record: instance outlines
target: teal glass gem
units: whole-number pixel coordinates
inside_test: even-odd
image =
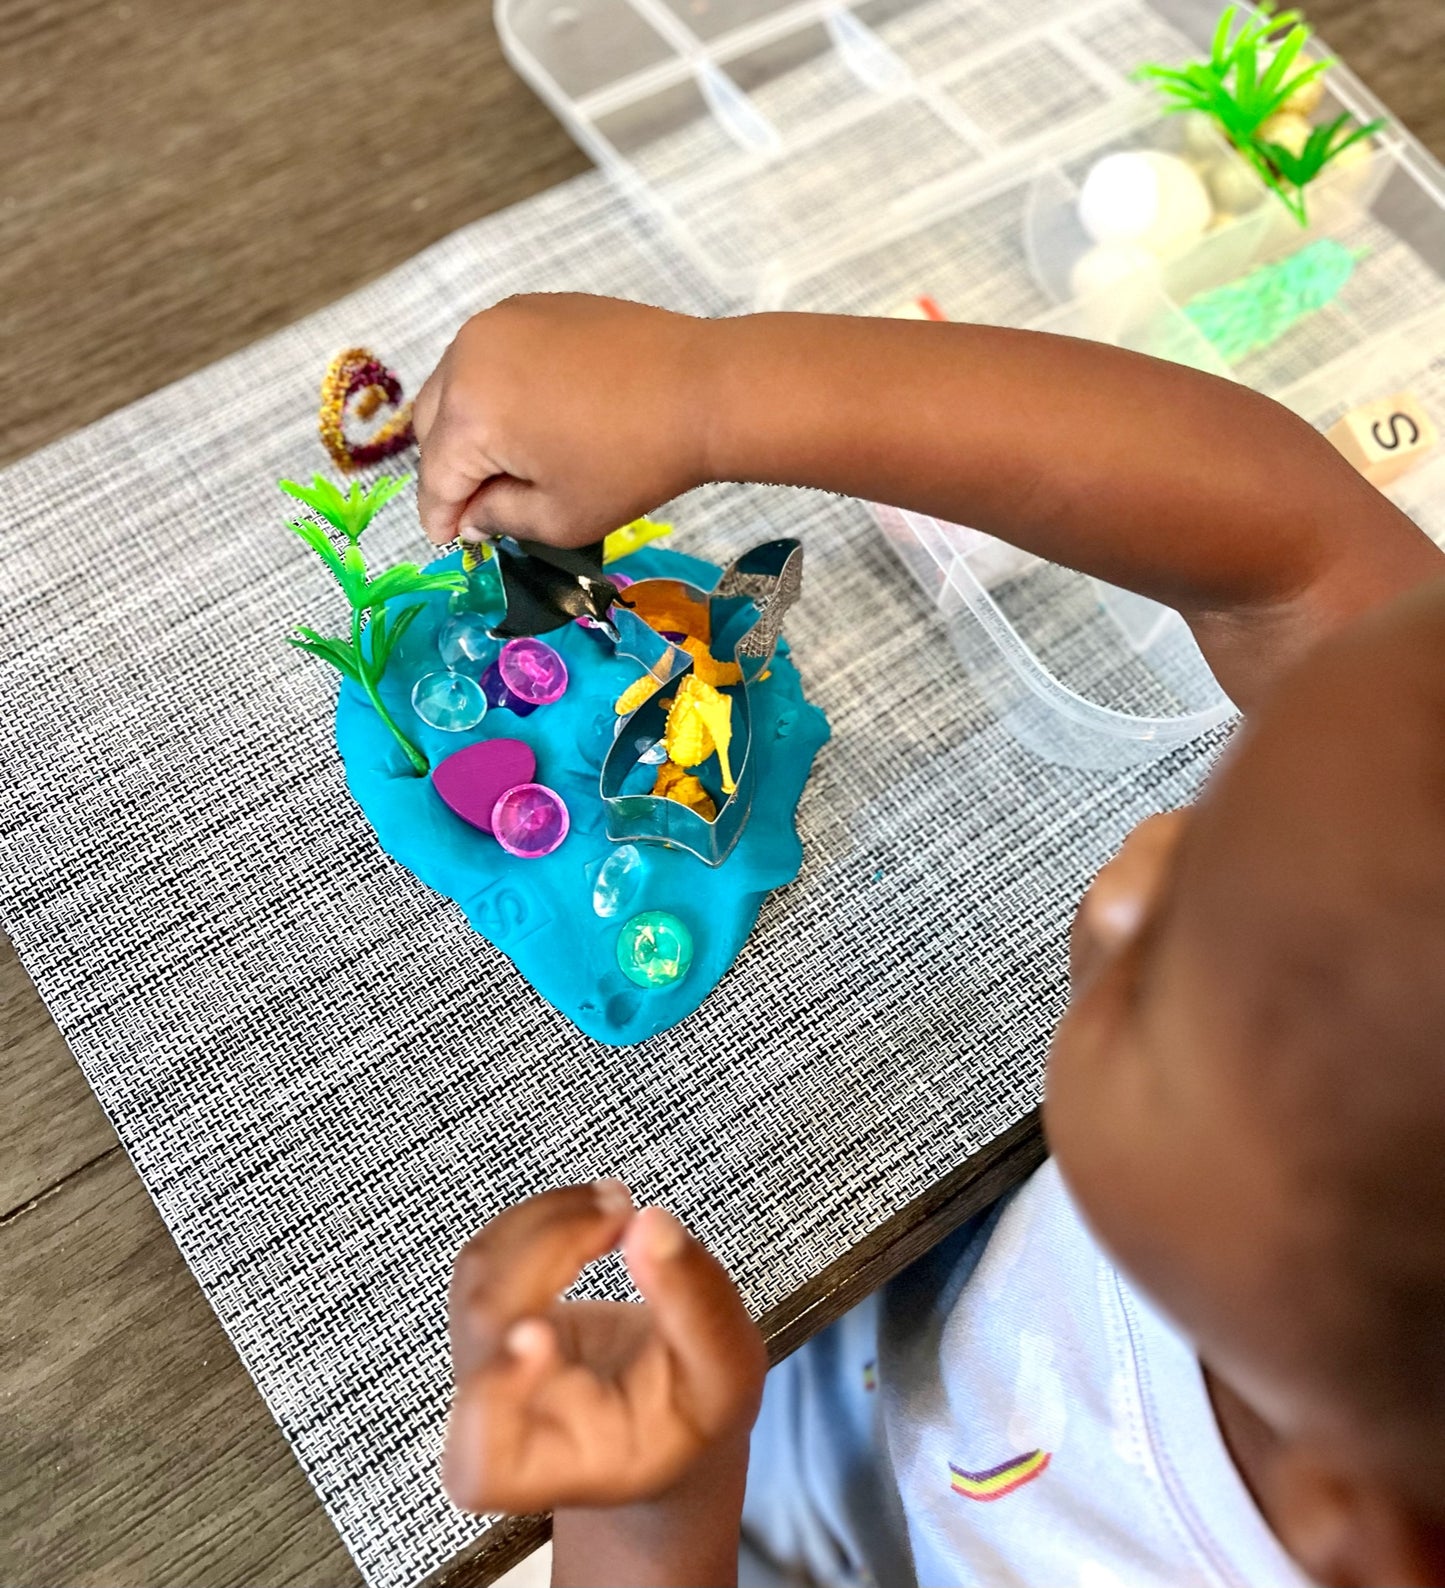
[[[492,612],[501,615],[505,605],[498,562],[494,556],[478,564],[468,576],[468,595],[474,610]]]
[[[646,911],[627,920],[619,935],[617,953],[619,967],[632,982],[643,988],[656,989],[671,985],[686,976],[693,959],[693,939],[690,931],[684,922],[668,911]]]
[[[505,603],[496,558],[493,556],[478,564],[467,576],[467,588],[449,597],[448,612],[453,615],[463,612],[477,612],[486,615],[493,621],[499,621],[504,611]]]

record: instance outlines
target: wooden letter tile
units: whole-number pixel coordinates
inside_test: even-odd
[[[1422,462],[1439,438],[1439,431],[1413,394],[1404,392],[1350,409],[1327,433],[1327,437],[1348,460],[1378,487],[1387,485]]]

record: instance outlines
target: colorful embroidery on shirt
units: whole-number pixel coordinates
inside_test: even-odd
[[[975,1473],[948,1463],[953,1492],[969,1499],[984,1502],[997,1500],[1026,1484],[1041,1474],[1050,1463],[1052,1453],[1036,1450]]]
[[[864,1392],[874,1392],[877,1388],[876,1363],[873,1359],[863,1364],[862,1370]]]

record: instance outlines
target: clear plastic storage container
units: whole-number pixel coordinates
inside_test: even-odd
[[[665,220],[677,241],[715,281],[745,299],[806,264],[836,256],[893,221],[936,209],[956,190],[997,187],[1031,171],[1043,151],[1068,147],[1073,127],[1136,113],[1141,95],[1128,73],[1140,60],[1175,61],[1207,46],[1212,20],[1208,7],[1180,0],[850,0],[497,0],[494,17],[506,53],[599,164]]]
[[[667,224],[679,244],[739,306],[885,315],[925,294],[951,319],[1022,326],[1103,340],[1192,364],[1269,392],[1323,428],[1356,403],[1408,389],[1445,430],[1445,173],[1409,135],[1390,125],[1310,190],[1310,225],[1303,231],[1206,123],[1161,115],[1157,97],[1131,77],[1144,61],[1170,64],[1205,55],[1223,0],[496,0],[497,25],[508,54],[605,170]],[[939,608],[978,685],[1020,739],[1051,760],[1110,768],[1153,757],[1226,719],[1230,710],[1178,616],[958,527],[887,507],[876,509],[887,536]],[[1141,147],[1189,158],[1217,201],[1208,229],[1138,270],[1099,276],[1078,211],[1087,172],[1108,153]],[[1263,346],[1224,349],[1201,330],[1205,295],[1324,239],[1351,251],[1353,266],[1342,291]],[[1389,493],[1445,544],[1445,447]],[[1346,108],[1364,122],[1386,114],[1357,78],[1335,65],[1321,118]]]
[[[955,650],[999,720],[1029,749],[1052,762],[1089,769],[1116,770],[1155,758],[1229,719],[1234,714],[1182,619],[1169,608],[1017,551],[983,534],[898,508],[875,508],[883,532],[940,612]]]

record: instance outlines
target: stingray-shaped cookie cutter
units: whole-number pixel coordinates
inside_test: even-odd
[[[602,764],[600,784],[608,838],[615,842],[653,842],[687,850],[711,866],[720,865],[734,848],[748,820],[757,783],[759,756],[754,745],[750,691],[772,664],[785,614],[801,593],[803,550],[797,539],[781,539],[756,545],[727,567],[711,591],[683,580],[660,578],[637,581],[607,614],[617,636],[616,654],[639,661],[660,687],[624,719]],[[652,792],[626,792],[625,782],[650,748],[664,737],[668,712],[661,702],[695,663],[688,651],[645,623],[635,607],[647,610],[655,598],[661,604],[706,605],[709,616],[709,647],[717,662],[735,661],[742,675],[734,699],[735,790],[722,801],[713,820],[677,801]]]

